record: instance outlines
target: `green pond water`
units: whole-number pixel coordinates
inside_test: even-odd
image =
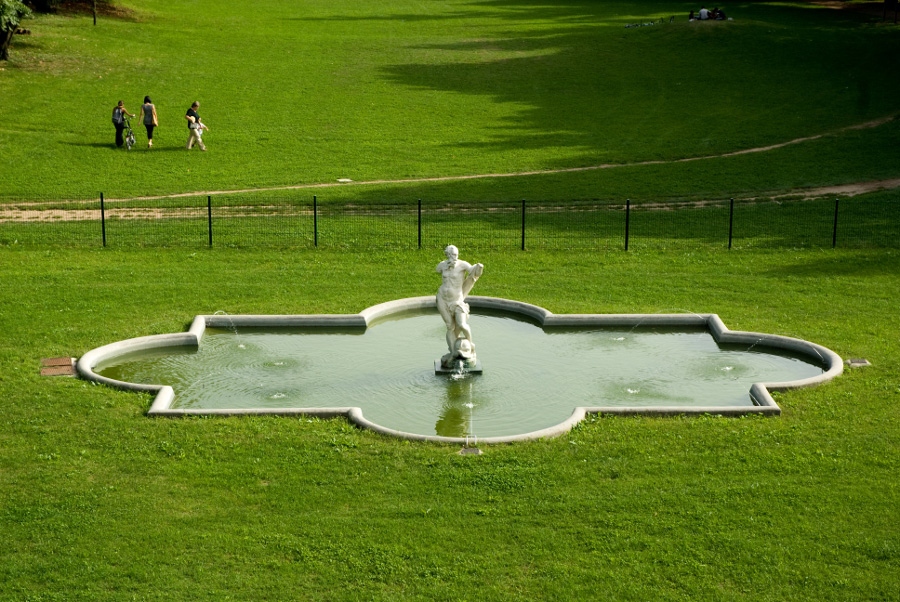
[[[824,373],[822,365],[761,346],[719,346],[706,330],[646,328],[545,329],[518,316],[487,314],[473,308],[470,324],[483,373],[458,376],[434,373],[434,363],[445,351],[445,326],[436,312],[413,312],[378,323],[367,329],[326,329],[206,330],[199,349],[173,348],[127,354],[96,367],[99,374],[126,382],[171,385],[175,392],[174,407],[186,409],[361,407],[366,418],[385,427],[423,435],[490,437],[523,434],[564,422],[577,406],[753,406],[749,391],[752,383],[791,381]]]

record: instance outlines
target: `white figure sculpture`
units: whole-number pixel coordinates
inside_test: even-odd
[[[436,271],[442,274],[442,283],[437,294],[437,308],[447,327],[446,337],[449,353],[441,358],[441,363],[447,369],[457,360],[475,361],[475,349],[472,339],[471,329],[468,323],[469,307],[465,299],[477,280],[483,272],[484,266],[480,263],[473,265],[458,259],[458,249],[450,244],[445,250],[447,259],[438,264]]]

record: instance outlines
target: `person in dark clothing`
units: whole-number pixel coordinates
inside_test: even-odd
[[[128,113],[124,106],[124,103],[121,99],[113,110],[112,119],[113,124],[116,130],[115,145],[120,148],[124,145],[124,139],[123,134],[125,127],[125,116],[134,117],[135,115]]]
[[[156,110],[149,96],[145,96],[144,103],[141,108],[141,120],[146,129],[148,138],[148,148],[151,148],[153,143],[153,132],[155,127],[158,126],[158,120]]]
[[[188,121],[189,135],[186,146],[189,151],[196,142],[202,151],[207,151],[200,136],[200,132],[202,131],[201,119],[197,112],[200,106],[198,101],[194,101],[186,114],[186,120]]]

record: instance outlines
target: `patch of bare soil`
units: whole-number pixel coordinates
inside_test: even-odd
[[[98,17],[132,20],[136,19],[136,12],[129,8],[118,6],[104,0],[96,0],[96,8]],[[66,14],[93,15],[93,4],[91,0],[65,0],[57,6],[56,11],[61,14]]]
[[[780,198],[792,196],[798,196],[806,198],[818,198],[832,196],[852,196],[882,190],[890,190],[900,187],[900,178],[895,179],[863,182],[842,185],[821,187],[805,189],[798,189],[787,193],[777,194],[770,198]]]
[[[845,2],[837,0],[812,0],[808,3],[821,7],[836,10],[842,10],[850,12],[855,12],[872,16],[883,17],[885,13],[885,6],[884,2]],[[893,19],[893,8],[887,9],[887,16]]]

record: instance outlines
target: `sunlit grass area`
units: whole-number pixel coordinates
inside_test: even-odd
[[[454,0],[447,1],[255,3],[253,7],[200,0],[188,4],[148,0],[124,3],[126,18],[102,18],[95,28],[87,15],[45,16],[31,22],[32,36],[16,36],[12,58],[0,74],[4,100],[0,107],[0,172],[35,176],[6,178],[3,195],[64,198],[102,191],[117,196],[333,182],[342,177],[358,181],[534,171],[703,157],[828,135],[769,155],[560,176],[561,183],[578,195],[732,194],[768,188],[784,189],[900,174],[891,152],[898,140],[896,122],[849,132],[841,129],[895,116],[900,83],[883,70],[883,57],[897,54],[899,32],[864,13],[820,9],[806,4],[746,3],[727,7],[733,22],[688,23],[689,3],[660,1],[643,3],[581,1],[554,3]],[[113,149],[112,107],[120,98],[135,113],[144,95],[151,95],[161,116],[154,149],[146,151],[144,130],[137,128],[138,145],[130,153]],[[196,99],[209,126],[209,153],[187,154],[185,110]],[[536,197],[533,178],[486,185],[513,189],[516,196]],[[661,21],[652,27],[625,28],[628,23]]]
[[[889,65],[900,49],[900,30],[871,13],[802,2],[743,2],[723,6],[732,22],[688,23],[693,4],[671,1],[394,0],[225,3],[208,0],[124,0],[113,18],[63,12],[31,20],[0,68],[0,205],[20,211],[43,209],[49,222],[0,222],[0,600],[701,600],[893,601],[900,582],[900,410],[900,259],[894,243],[871,245],[873,233],[897,233],[897,189],[856,196],[798,201],[803,189],[900,178],[900,82]],[[96,347],[131,337],[185,331],[196,314],[350,314],[384,301],[435,293],[444,243],[459,243],[464,259],[486,264],[477,293],[536,304],[556,313],[717,312],[729,328],[800,337],[872,363],[820,387],[776,394],[780,418],[593,418],[558,439],[484,448],[482,456],[460,456],[456,447],[403,442],[354,428],[344,421],[277,418],[149,419],[150,398],[64,377],[39,376],[41,358],[78,357]],[[151,151],[140,127],[133,150],[115,149],[110,113],[120,98],[133,113],[145,94],[156,102],[161,122]],[[187,153],[184,112],[199,99],[210,151]],[[583,218],[546,209],[567,203],[606,208]],[[111,202],[105,249],[97,217],[100,192]],[[454,220],[450,208],[495,207],[469,221]],[[625,203],[634,208],[630,251],[623,251]],[[727,250],[730,199],[737,198],[734,249]],[[312,196],[321,206],[318,247],[310,226]],[[430,208],[418,250],[416,202]],[[526,250],[521,250],[521,201],[529,206]],[[192,197],[139,200],[132,196],[192,193]],[[358,219],[381,210],[381,222]]]
[[[343,421],[273,418],[158,420],[145,417],[151,397],[39,374],[40,358],[81,354],[97,346],[130,337],[183,331],[198,313],[353,313],[378,302],[435,291],[439,250],[391,252],[192,250],[27,250],[4,247],[0,252],[3,293],[0,394],[4,415],[0,438],[0,598],[57,600],[136,599],[202,600],[239,599],[472,599],[544,599],[707,600],[736,599],[857,600],[890,599],[900,578],[896,474],[900,466],[897,401],[900,396],[897,330],[898,256],[892,251],[818,251],[582,254],[531,252],[464,252],[464,257],[487,265],[478,294],[519,299],[560,313],[690,311],[718,313],[729,327],[801,337],[828,346],[844,357],[865,357],[873,364],[820,387],[777,395],[783,416],[763,420],[612,418],[596,419],[553,441],[486,447],[481,457],[455,455],[459,448],[405,443],[357,430]]]

